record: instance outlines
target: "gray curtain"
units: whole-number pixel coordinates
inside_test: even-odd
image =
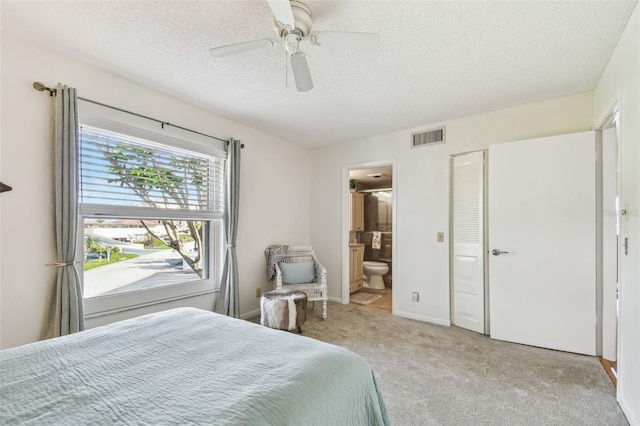
[[[78,206],[77,197],[78,177],[77,158],[78,130],[76,89],[58,84],[56,90],[54,127],[55,143],[55,232],[57,255],[55,266],[57,270],[55,286],[50,302],[49,311],[44,333],[45,338],[57,337],[84,330],[84,317],[82,287],[75,263],[78,223]]]
[[[239,303],[239,283],[236,250],[236,240],[238,223],[240,168],[241,144],[239,140],[230,139],[228,143],[225,177],[225,196],[224,225],[226,240],[226,251],[221,282],[214,312],[237,318],[240,316]]]

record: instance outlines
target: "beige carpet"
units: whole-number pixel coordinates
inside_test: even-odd
[[[303,335],[348,348],[368,360],[373,367],[393,424],[397,426],[413,425],[628,425],[615,399],[615,389],[597,358],[537,348],[493,340],[485,336],[455,327],[444,327],[393,316],[387,311],[359,305],[329,303],[327,321],[321,321],[319,305],[313,313],[309,309],[306,323],[303,327]]]
[[[350,295],[350,302],[362,305],[367,305],[381,298],[383,295],[368,293],[361,292]]]

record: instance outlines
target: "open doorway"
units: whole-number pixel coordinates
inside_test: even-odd
[[[363,164],[348,168],[347,173],[348,201],[348,261],[346,265],[348,272],[347,292],[349,303],[355,303],[392,312],[393,301],[393,262],[394,256],[393,225],[395,206],[393,168],[393,164]]]

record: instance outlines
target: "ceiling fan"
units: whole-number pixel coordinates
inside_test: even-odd
[[[310,9],[300,1],[294,0],[267,0],[273,14],[275,30],[280,39],[261,39],[212,48],[209,51],[212,56],[223,57],[260,48],[284,44],[291,66],[297,90],[301,92],[308,91],[313,88],[313,83],[305,55],[299,47],[301,41],[307,41],[316,46],[337,50],[353,50],[372,51],[378,49],[380,42],[378,35],[374,33],[344,32],[311,32],[312,26],[312,18]]]

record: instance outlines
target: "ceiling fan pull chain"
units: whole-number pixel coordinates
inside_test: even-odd
[[[284,60],[285,68],[285,88],[288,88],[288,53],[285,49],[284,53],[285,61]]]

